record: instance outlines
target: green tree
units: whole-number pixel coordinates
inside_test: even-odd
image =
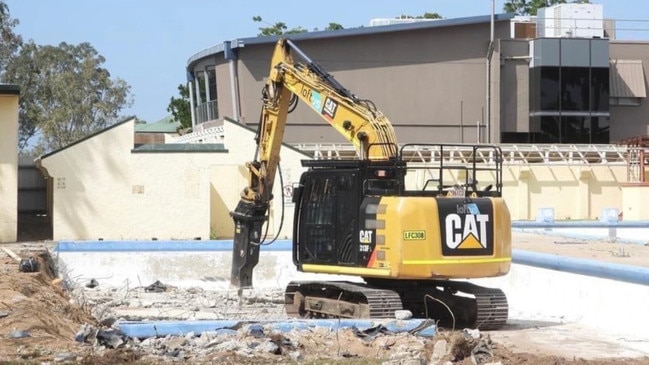
[[[537,15],[537,11],[541,8],[558,4],[566,3],[566,0],[513,0],[505,3],[503,9],[506,13],[515,13],[519,15]],[[571,3],[589,3],[589,0],[575,0]]]
[[[294,28],[288,29],[287,25],[283,22],[276,22],[275,24],[271,24],[264,21],[261,16],[253,16],[253,22],[259,22],[264,23],[268,25],[267,27],[259,27],[260,32],[257,36],[269,36],[287,34],[291,34],[308,32],[309,31],[301,27]]]
[[[427,12],[422,15],[417,16],[405,15],[401,15],[396,19],[440,19],[444,18],[439,14],[437,13],[433,13]]]
[[[191,106],[189,90],[187,83],[178,85],[179,97],[171,97],[168,107],[167,106],[167,111],[171,113],[175,121],[179,121],[181,125],[180,128],[183,129],[190,128],[192,124],[191,117]]]
[[[277,22],[273,24],[264,21],[261,16],[253,16],[253,22],[259,22],[264,23],[268,25],[267,27],[259,27],[260,33],[256,34],[259,36],[268,36],[289,34],[304,33],[309,31],[301,26],[289,29],[285,22]],[[344,28],[340,23],[330,22],[324,30],[339,30]],[[316,31],[319,29],[315,28],[314,30]]]
[[[12,19],[8,7],[4,1],[0,0],[0,73],[1,75],[9,59],[14,56],[22,43],[22,39],[21,36],[14,33],[14,27],[19,23],[17,19]]]
[[[325,29],[326,30],[340,30],[345,28],[340,24],[332,22],[331,21]]]
[[[102,66],[105,60],[88,42],[75,45],[62,43],[57,46],[46,45],[42,46],[30,41],[23,45],[17,55],[9,60],[3,80],[9,83],[18,84],[21,88],[19,116],[19,147],[22,151],[36,135],[39,139],[34,145],[36,150],[46,152],[66,146],[71,143],[116,122],[120,111],[131,104],[130,87],[123,79],[111,78],[110,73]]]

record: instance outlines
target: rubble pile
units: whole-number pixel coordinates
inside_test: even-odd
[[[263,321],[285,321],[282,289],[248,290],[239,298],[236,291],[224,290],[209,291],[199,288],[177,288],[159,281],[136,285],[129,283],[116,287],[103,283],[101,278],[87,278],[75,281],[66,276],[59,277],[48,250],[38,252],[21,252],[0,257],[0,362],[23,363],[74,363],[97,364],[159,363],[255,364],[306,363],[316,364],[335,363],[402,365],[435,364],[549,364],[566,363],[565,359],[535,354],[514,353],[492,342],[490,336],[475,330],[438,330],[434,337],[424,336],[419,332],[392,332],[379,324],[368,329],[350,328],[308,327],[278,330]],[[204,320],[225,320],[234,324],[219,329],[170,335],[155,333],[140,337],[126,335],[127,324],[135,322],[159,323],[163,320],[187,321]],[[579,363],[592,365],[609,363],[596,360],[579,360]],[[646,359],[625,359],[628,364],[646,363]]]

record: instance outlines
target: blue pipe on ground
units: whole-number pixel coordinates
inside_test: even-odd
[[[649,228],[649,221],[627,221],[611,222],[589,221],[560,221],[548,222],[526,221],[512,221],[512,228]]]
[[[547,269],[573,273],[626,282],[643,285],[649,285],[649,268],[611,263],[585,259],[567,257],[554,254],[549,254],[533,252],[517,249],[512,249],[512,262],[518,264],[532,266]]]
[[[396,320],[381,321],[364,319],[344,319],[340,320],[324,319],[306,319],[299,320],[269,321],[271,320],[255,321],[219,320],[183,321],[126,322],[118,322],[119,329],[128,337],[137,338],[163,337],[168,335],[181,336],[191,332],[198,334],[208,331],[212,331],[218,334],[236,334],[236,329],[243,325],[249,325],[248,331],[262,331],[266,330],[280,332],[288,332],[294,329],[301,330],[317,327],[328,328],[332,330],[347,328],[354,328],[363,331],[381,324],[391,333],[399,333],[408,332],[425,337],[433,337],[437,331],[434,321],[424,319]]]

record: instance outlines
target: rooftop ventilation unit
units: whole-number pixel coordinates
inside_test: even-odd
[[[546,37],[579,38],[604,38],[603,6],[599,4],[566,3],[539,9],[537,15],[537,37],[542,38]]]

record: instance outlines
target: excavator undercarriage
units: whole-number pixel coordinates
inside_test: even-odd
[[[508,314],[508,303],[505,295],[500,289],[486,288],[466,282],[452,281],[399,281],[391,283],[383,281],[380,288],[355,282],[327,281],[293,281],[288,284],[285,294],[285,306],[287,315],[300,318],[394,318],[395,311],[403,309],[410,310],[415,318],[432,318],[441,326],[452,328],[462,328],[467,327],[488,330],[498,329],[505,324]]]

